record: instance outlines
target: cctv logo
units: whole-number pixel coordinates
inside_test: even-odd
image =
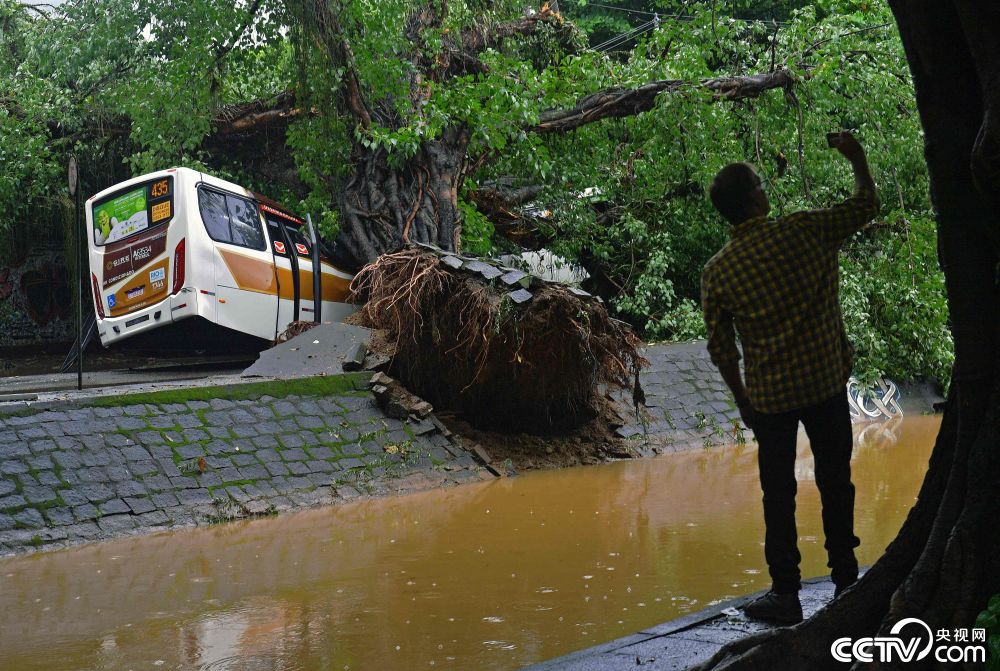
[[[940,662],[986,662],[986,646],[940,645],[934,647],[935,637],[930,627],[919,618],[906,618],[896,623],[890,631],[890,636],[861,638],[856,640],[846,637],[835,640],[830,648],[831,654],[836,661],[847,663],[857,661],[867,663],[875,662],[886,663],[919,661],[925,659],[933,650],[935,659]],[[905,641],[898,635],[907,625],[919,625],[921,631]]]
[[[835,660],[842,662],[871,662],[876,660],[885,663],[896,661],[907,662],[924,659],[932,650],[934,639],[932,630],[926,623],[916,618],[907,618],[895,623],[888,637],[861,638],[855,641],[848,637],[838,639],[831,645],[831,653]],[[926,632],[926,645],[922,650],[918,650],[924,635],[917,636],[906,642],[897,636],[905,626],[912,623],[920,625]]]

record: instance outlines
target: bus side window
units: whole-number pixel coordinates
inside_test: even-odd
[[[268,230],[269,235],[272,242],[272,251],[279,256],[288,256],[288,251],[285,247],[284,239],[279,229],[277,222],[270,218],[267,218]]]
[[[199,203],[202,220],[209,235],[214,241],[232,243],[229,216],[227,209],[225,196],[219,193],[199,188]]]
[[[300,229],[294,226],[289,226],[288,229],[292,242],[296,249],[297,254],[300,256],[309,257],[311,253],[311,249],[308,241]]]
[[[263,232],[257,212],[256,207],[250,202],[241,198],[231,196],[227,196],[232,232],[232,243],[256,250],[262,250],[266,249]]]

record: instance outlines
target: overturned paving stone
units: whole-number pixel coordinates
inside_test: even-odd
[[[326,322],[315,327],[261,353],[257,361],[242,373],[242,377],[267,377],[281,379],[288,379],[321,375],[336,375],[342,373],[344,360],[359,343],[367,344],[371,336],[370,329],[337,322]]]
[[[433,410],[431,405],[409,391],[398,381],[383,373],[379,372],[371,377],[371,390],[380,408],[390,417],[398,419],[405,419],[412,415],[419,418],[426,418]]]

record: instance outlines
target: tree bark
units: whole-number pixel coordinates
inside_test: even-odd
[[[439,139],[428,142],[400,169],[390,167],[384,150],[370,151],[355,144],[354,153],[355,170],[347,184],[340,202],[341,225],[334,247],[336,260],[354,272],[384,253],[394,250],[411,241],[435,245],[448,251],[460,249],[461,215],[458,205],[458,191],[470,133],[464,128],[452,127],[445,130]]]
[[[539,133],[562,133],[602,119],[628,117],[653,109],[657,97],[662,93],[701,90],[711,92],[715,100],[738,100],[757,97],[766,91],[778,88],[789,89],[794,83],[794,77],[788,69],[779,69],[773,72],[745,76],[713,78],[694,83],[681,80],[660,80],[632,89],[615,87],[596,92],[583,98],[572,109],[554,110],[542,113],[538,124],[529,130]]]

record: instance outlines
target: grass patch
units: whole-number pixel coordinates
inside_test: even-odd
[[[371,374],[366,372],[329,376],[321,376],[291,380],[280,380],[234,385],[177,389],[95,398],[82,403],[82,407],[117,407],[126,405],[184,403],[191,401],[209,401],[219,399],[235,401],[240,400],[258,399],[264,396],[281,398],[293,395],[307,396],[352,395],[366,390]]]
[[[256,480],[252,479],[244,479],[242,480],[230,481],[222,483],[221,485],[214,485],[206,488],[210,494],[214,494],[215,491],[220,490],[224,491],[226,487],[235,486],[241,486],[252,485],[256,483]],[[228,493],[227,494],[228,498],[233,498]]]
[[[29,503],[28,506],[37,510],[41,513],[49,509],[59,507],[65,507],[65,504],[59,495],[57,494],[56,498],[49,501],[38,503]]]
[[[46,410],[38,409],[29,406],[27,407],[12,409],[3,408],[0,412],[0,419],[15,418],[26,417],[35,415]]]

